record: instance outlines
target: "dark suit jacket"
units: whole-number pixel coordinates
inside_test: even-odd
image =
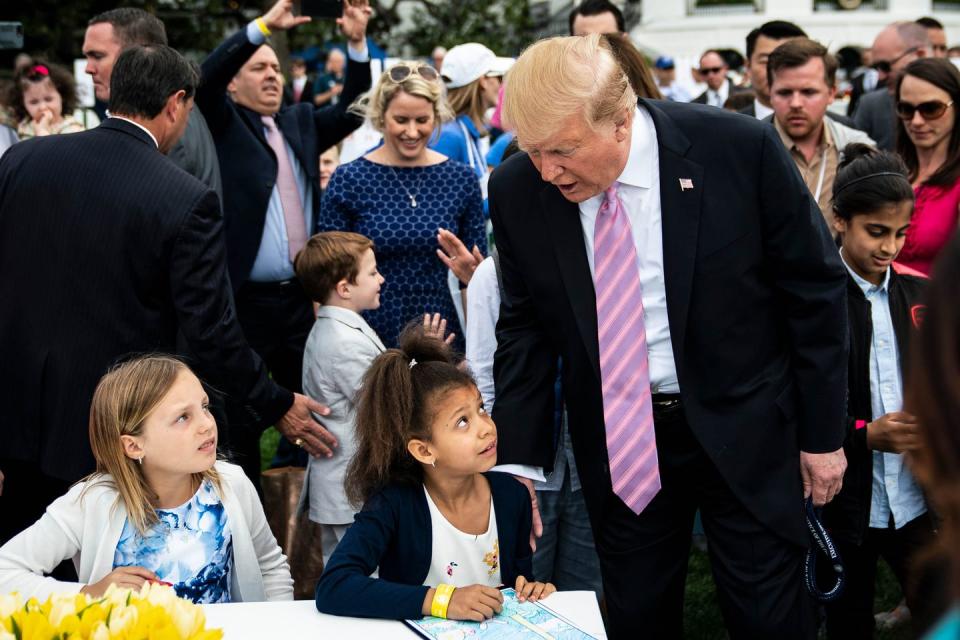
[[[314,92],[314,79],[308,76],[299,100],[295,100],[292,85],[292,78],[284,85],[283,94],[283,106],[291,106],[300,102],[309,104],[313,104]]]
[[[672,102],[640,100],[653,117],[658,143],[666,298],[673,350],[687,420],[699,441],[739,499],[764,524],[799,544],[805,544],[798,451],[827,452],[839,449],[843,441],[846,380],[845,271],[822,216],[772,127],[714,108]],[[494,376],[498,394],[493,416],[499,428],[499,462],[550,466],[552,459],[554,384],[558,356],[563,360],[562,379],[577,464],[594,525],[610,488],[600,381],[595,292],[587,260],[578,206],[565,200],[554,186],[543,182],[526,154],[516,154],[494,172],[490,185],[490,210],[500,257],[505,292],[498,326]],[[680,190],[679,179],[692,179],[694,189]]]
[[[859,102],[854,118],[856,128],[865,132],[877,142],[877,148],[882,150],[893,151],[895,146],[896,118],[893,97],[885,87],[863,95]]]
[[[247,406],[251,416],[268,425],[284,414],[292,402],[292,395],[271,382],[259,358],[248,348],[237,320],[227,278],[222,219],[216,194],[160,154],[147,134],[128,122],[111,118],[95,129],[67,136],[49,136],[13,146],[0,161],[0,347],[1,456],[39,463],[43,473],[73,482],[94,469],[88,437],[89,406],[95,386],[109,366],[131,353],[176,352],[178,331],[195,357],[197,373]]]
[[[212,137],[203,115],[199,109],[193,109],[190,114],[187,126],[182,136],[175,146],[167,153],[168,157],[178,166],[199,180],[217,193],[218,197],[222,199],[222,183],[218,158]]]
[[[223,42],[202,64],[203,80],[197,95],[197,102],[206,118],[217,147],[223,183],[223,207],[226,224],[229,270],[233,285],[236,289],[247,280],[259,249],[269,200],[277,175],[276,157],[266,141],[260,115],[233,102],[226,93],[228,83],[259,46],[251,43],[243,29]],[[348,61],[345,89],[337,106],[318,108],[309,103],[301,103],[280,110],[275,121],[312,183],[314,219],[319,215],[319,155],[360,126],[363,119],[345,110],[371,83],[369,64]]]
[[[422,484],[412,485],[393,485],[374,496],[367,502],[335,550],[316,587],[315,598],[318,611],[335,615],[395,619],[418,619],[422,617],[422,604],[429,587],[424,585],[432,560],[432,529],[431,516]],[[529,542],[531,515],[529,492],[508,474],[489,472],[484,474],[489,482],[496,519],[499,544],[501,580],[507,586],[514,586],[518,574],[532,579],[532,554]],[[371,578],[370,574],[379,567],[379,579]]]
[[[727,80],[728,90],[728,96],[744,91],[744,89],[738,86],[734,85],[733,81],[728,78]],[[707,101],[708,91],[705,91],[691,101],[693,103],[702,104],[706,105]]]
[[[825,115],[833,120],[853,129],[859,129],[851,118],[831,111],[827,110]],[[738,113],[750,116],[756,118],[755,104],[751,103],[750,105],[738,111]],[[769,115],[762,120],[771,124],[773,120],[773,115]]]

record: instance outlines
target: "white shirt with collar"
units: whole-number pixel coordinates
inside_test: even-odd
[[[755,98],[754,101],[755,115],[755,119],[762,120],[774,113],[773,109],[762,104],[759,100]]]
[[[730,82],[728,79],[724,79],[724,81],[718,90],[707,88],[707,104],[712,106],[723,107],[724,104],[729,96]]]
[[[676,393],[680,392],[667,313],[663,259],[662,220],[660,191],[659,158],[656,129],[651,116],[646,109],[637,107],[633,121],[629,154],[626,165],[617,180],[619,195],[627,214],[637,252],[637,258],[641,284],[651,388],[653,393]],[[580,203],[579,210],[588,265],[593,278],[594,272],[594,230],[596,218],[605,194],[601,193]],[[509,464],[497,466],[496,470],[542,481],[544,477],[542,467]]]
[[[121,120],[129,123],[137,127],[146,133],[150,138],[153,142],[155,146],[159,149],[159,145],[157,140],[153,133],[145,127],[139,123],[133,120],[120,116],[109,114],[108,115],[109,118],[114,119]]]

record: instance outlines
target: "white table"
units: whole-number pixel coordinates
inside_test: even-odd
[[[352,638],[356,640],[375,638],[379,640],[413,640],[419,636],[402,622],[331,616],[317,612],[314,601],[286,601],[204,605],[208,628],[223,628],[225,640],[238,640],[258,638]],[[606,638],[595,594],[590,591],[555,592],[543,603],[590,634],[601,640]]]

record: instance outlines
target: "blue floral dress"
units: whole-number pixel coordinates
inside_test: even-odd
[[[457,333],[457,347],[463,349],[463,337],[447,282],[447,268],[436,256],[438,227],[454,232],[469,249],[475,245],[486,250],[485,227],[480,189],[475,175],[467,165],[449,159],[436,165],[413,167],[392,167],[360,158],[341,166],[334,172],[324,196],[319,223],[319,231],[350,231],[362,234],[374,241],[378,268],[385,279],[380,308],[362,314],[387,348],[396,347],[400,330],[411,320],[421,318],[425,312],[440,312],[448,321],[448,330]]]
[[[150,528],[145,535],[141,535],[129,519],[125,522],[113,561],[114,568],[126,566],[141,566],[154,572],[160,580],[173,584],[177,595],[198,604],[230,602],[230,575],[233,563],[232,537],[225,509],[212,483],[205,479],[197,492],[188,502],[176,508],[155,510],[160,521]]]

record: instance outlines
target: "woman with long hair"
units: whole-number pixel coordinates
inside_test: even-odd
[[[960,73],[954,65],[943,59],[923,58],[910,63],[896,84],[896,109],[898,117],[896,150],[905,162],[916,197],[915,211],[899,261],[903,264],[924,273],[929,273],[933,261],[956,230],[960,205],[960,129],[957,125],[957,110],[960,106]]]

